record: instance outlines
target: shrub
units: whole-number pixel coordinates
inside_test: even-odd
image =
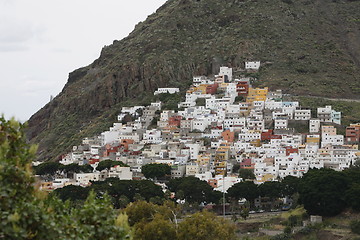
[[[360,236],[360,220],[353,220],[355,221],[351,221],[350,226],[352,232],[356,234],[359,234]]]

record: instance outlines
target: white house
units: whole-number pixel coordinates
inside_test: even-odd
[[[310,119],[309,124],[309,132],[312,133],[318,133],[320,130],[320,120],[318,119]]]
[[[336,135],[322,134],[321,145],[321,147],[324,147],[328,145],[343,145],[344,143],[344,136],[342,135]]]
[[[288,126],[288,119],[275,119],[274,122],[275,122],[274,125],[274,129],[286,129]]]
[[[130,171],[130,167],[126,167],[114,166],[115,167],[111,167],[108,173],[109,178],[110,177],[119,178],[121,180],[132,180],[133,174],[131,170]]]
[[[76,182],[80,184],[82,186],[86,186],[90,184],[90,181],[100,181],[100,173],[98,172],[96,173],[77,173],[75,174],[75,178]]]
[[[260,67],[260,61],[247,61],[249,62],[245,62],[245,69],[248,70],[258,70]]]
[[[311,116],[311,110],[309,109],[296,109],[294,113],[294,120],[310,120]]]
[[[146,130],[146,131],[143,135],[143,142],[145,143],[149,143],[158,144],[162,142],[161,133],[161,131],[159,130],[154,129],[150,130]]]
[[[158,88],[158,90],[154,92],[154,95],[157,95],[163,93],[167,93],[174,94],[180,92],[179,88]]]
[[[233,81],[232,80],[232,76],[233,74],[232,72],[232,68],[226,67],[220,67],[219,77],[220,76],[226,76],[225,79],[226,82],[226,77],[229,82]]]

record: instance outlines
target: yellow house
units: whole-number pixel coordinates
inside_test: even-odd
[[[204,84],[202,84],[197,87],[197,92],[200,92],[202,94],[206,94],[206,90],[208,85]]]
[[[264,87],[266,88],[249,88],[248,96],[247,97],[246,102],[251,103],[255,101],[266,101],[266,99],[268,92],[268,87]]]
[[[198,157],[197,162],[199,166],[201,166],[208,165],[210,162],[210,154],[199,154]]]
[[[306,143],[309,144],[317,144],[317,146],[320,142],[320,136],[318,135],[307,135],[306,139]]]
[[[259,139],[255,139],[251,141],[250,140],[250,144],[255,147],[260,147],[261,145],[261,140]]]
[[[258,183],[263,183],[269,181],[274,181],[276,179],[274,175],[270,174],[264,174],[260,180],[258,180]]]
[[[216,175],[220,175],[225,174],[226,170],[226,165],[228,158],[229,160],[230,145],[227,143],[222,143],[220,145],[216,151],[215,156],[215,173]]]
[[[215,175],[225,175],[226,169],[226,161],[222,161],[224,162],[216,162],[215,165]]]

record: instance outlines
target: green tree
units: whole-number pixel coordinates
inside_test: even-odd
[[[170,210],[171,209],[168,210],[167,206],[161,206],[151,203],[144,201],[135,201],[137,202],[130,203],[125,209],[126,214],[128,215],[129,223],[132,226],[138,223],[143,222],[149,222],[153,220],[156,214],[160,214],[164,219],[173,219],[173,215]]]
[[[250,207],[253,207],[254,205],[254,201],[258,196],[259,198],[259,193],[257,185],[255,183],[248,181],[244,181],[246,182],[240,182],[235,184],[231,187],[229,188],[227,192],[228,197],[229,197],[236,200],[236,201],[240,199],[245,198],[250,203]]]
[[[128,198],[124,195],[121,195],[118,202],[119,202],[119,207],[121,208],[125,208],[130,202]]]
[[[190,177],[186,177],[177,179],[173,179],[169,181],[168,186],[170,190],[175,192],[177,195],[180,190],[182,195],[182,193],[183,193],[185,200],[190,203],[199,203],[204,202],[211,203],[214,196],[214,195],[212,187],[205,181],[203,181],[195,177],[191,176]]]
[[[221,240],[228,239],[226,240],[236,239],[235,230],[235,226],[227,220],[216,216],[212,213],[206,211],[202,211],[204,212],[199,212],[189,216],[189,217],[183,219],[183,221],[179,224],[178,233],[178,239],[185,240],[206,240],[210,239],[215,240]]]
[[[44,162],[35,167],[35,173],[38,175],[53,175],[57,172],[62,169],[62,164],[61,164],[57,162]]]
[[[77,239],[81,240],[90,239],[128,239],[130,231],[125,221],[119,221],[126,216],[122,215],[118,217],[106,197],[103,199],[95,199],[94,195],[90,196],[82,208],[71,208],[69,202],[64,203],[53,195],[48,196],[34,188],[34,179],[31,164],[36,152],[36,147],[27,145],[23,131],[25,126],[13,120],[7,121],[2,116],[0,119],[0,213],[0,239],[48,239],[73,240]]]
[[[110,168],[118,165],[122,167],[127,167],[129,166],[125,164],[121,161],[105,160],[104,161],[100,161],[96,169],[96,170],[101,171],[105,169],[109,170]]]
[[[53,194],[57,195],[60,199],[64,201],[68,200],[73,201],[84,201],[87,199],[89,192],[89,188],[85,188],[80,186],[68,185],[69,186],[64,186],[66,187],[56,189],[52,194]]]
[[[173,223],[168,220],[164,219],[162,216],[157,214],[152,221],[148,222],[141,222],[137,224],[136,223],[134,234],[134,240],[160,240],[158,239],[165,240],[175,240],[177,239],[176,234],[176,229]]]
[[[79,166],[81,165],[74,163],[66,165],[61,165],[60,168],[68,177],[72,178],[75,172],[76,173],[89,173],[93,171],[93,168],[88,164]]]
[[[141,200],[145,200],[149,201],[153,197],[158,197],[162,199],[164,198],[164,194],[160,186],[157,185],[153,182],[149,180],[120,180],[117,178],[109,178],[104,181],[93,182],[90,188],[96,192],[100,196],[107,193],[112,197],[112,201],[115,207],[116,208],[120,208],[119,201],[121,195],[126,196],[130,201]]]
[[[255,176],[253,170],[249,169],[247,169],[241,168],[239,171],[239,177],[245,180],[253,180],[257,178]]]
[[[353,220],[352,222],[351,220],[350,227],[352,232],[356,234],[360,235],[360,220]]]
[[[166,164],[147,164],[143,166],[142,167],[142,172],[147,179],[152,179],[163,178],[167,175],[170,175],[171,173],[171,166],[170,166]]]
[[[245,99],[243,96],[239,96],[235,97],[235,103],[243,102]]]
[[[87,237],[87,239],[124,239],[129,237],[127,231],[123,231],[128,227],[124,226],[119,226],[116,221],[117,219],[116,210],[115,212],[113,208],[109,197],[105,195],[103,199],[97,199],[95,193],[91,192],[89,196],[85,202],[84,206],[76,212],[76,217],[78,221],[82,226],[82,229]]]
[[[275,199],[280,198],[282,195],[281,183],[273,181],[274,182],[266,182],[259,185],[259,193],[261,197],[267,197],[274,200]]]
[[[197,98],[196,101],[196,106],[205,106],[206,104],[206,102],[205,98]]]
[[[234,164],[232,169],[232,173],[239,173],[240,168],[240,164],[236,163],[237,164]]]
[[[303,177],[299,186],[300,200],[309,214],[319,215],[326,216],[331,216],[335,215],[339,213],[346,207],[345,196],[345,192],[348,186],[348,182],[344,173],[325,168],[323,169],[312,169],[307,172]]]
[[[289,175],[282,179],[281,184],[282,192],[284,196],[288,196],[290,197],[294,194],[298,192],[299,185],[300,181],[300,178],[299,178],[292,176]]]
[[[249,215],[249,208],[243,208],[240,212],[240,215],[245,221],[246,219]]]
[[[354,183],[352,184],[351,184],[350,188],[347,189],[345,193],[345,197],[346,201],[348,204],[353,210],[360,211],[360,183]]]

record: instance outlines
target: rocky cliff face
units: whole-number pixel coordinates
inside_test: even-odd
[[[235,71],[242,69],[244,60],[259,60],[265,63],[260,71],[259,86],[265,85],[275,88],[281,88],[288,93],[338,97],[358,98],[360,91],[360,1],[330,0],[255,0],[230,0],[226,1],[210,0],[170,0],[155,13],[148,17],[146,21],[139,23],[128,37],[102,49],[101,56],[90,65],[70,73],[68,81],[61,93],[31,117],[29,124],[28,136],[31,142],[39,143],[39,158],[43,160],[54,159],[85,136],[98,133],[106,129],[124,104],[146,102],[158,87],[174,87],[187,88],[193,75],[208,75],[216,73],[221,65],[233,67]]]

